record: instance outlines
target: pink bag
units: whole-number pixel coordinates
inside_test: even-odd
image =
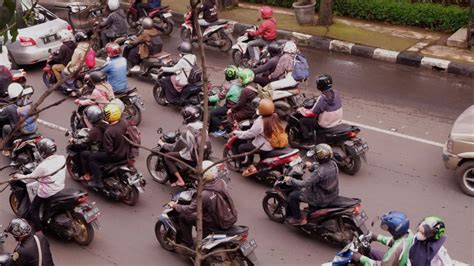
[[[86,55],[85,60],[85,65],[89,68],[94,68],[96,65],[95,55],[95,51],[93,49],[89,49]]]

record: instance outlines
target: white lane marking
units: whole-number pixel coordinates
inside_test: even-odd
[[[69,130],[63,127],[46,121],[41,119],[37,119],[36,121],[40,124],[52,129],[54,129],[65,132],[65,133],[69,131]]]
[[[420,138],[395,132],[388,130],[378,128],[371,126],[358,123],[350,121],[343,120],[343,122],[363,128],[374,131],[382,133],[389,135],[395,136],[426,144],[427,144],[439,147],[445,147],[443,143],[436,142],[425,139]]]

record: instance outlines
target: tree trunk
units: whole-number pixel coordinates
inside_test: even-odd
[[[238,6],[238,0],[218,0],[217,3],[217,4],[219,11],[222,11],[226,9],[233,8]]]
[[[333,0],[321,0],[321,2],[319,12],[318,24],[322,25],[327,26],[331,25],[333,22],[332,18],[333,8]]]

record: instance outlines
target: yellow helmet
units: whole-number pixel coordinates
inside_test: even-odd
[[[111,123],[118,121],[121,117],[122,113],[119,106],[115,104],[109,104],[104,108],[105,120]]]

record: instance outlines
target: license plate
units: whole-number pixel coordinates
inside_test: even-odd
[[[302,159],[301,158],[297,158],[295,159],[289,163],[290,167],[292,167],[302,162]]]
[[[53,35],[48,35],[42,38],[45,45],[46,44],[59,40],[58,39],[58,38],[56,34],[51,34]]]
[[[244,242],[241,246],[240,249],[242,253],[245,257],[247,256],[257,248],[257,245],[255,240],[253,238],[252,240]]]
[[[99,215],[100,212],[98,208],[94,208],[84,213],[84,217],[88,224],[89,223],[93,221],[96,220]]]
[[[164,13],[163,16],[164,18],[168,18],[172,16],[172,14],[170,13]]]
[[[353,217],[353,219],[357,227],[360,227],[364,222],[368,220],[368,217],[366,213],[364,212],[366,211],[363,211],[357,215]]]
[[[359,155],[363,153],[364,153],[369,150],[368,144],[366,143],[362,143],[362,145],[356,145],[354,146],[354,150],[355,150],[357,155]]]

